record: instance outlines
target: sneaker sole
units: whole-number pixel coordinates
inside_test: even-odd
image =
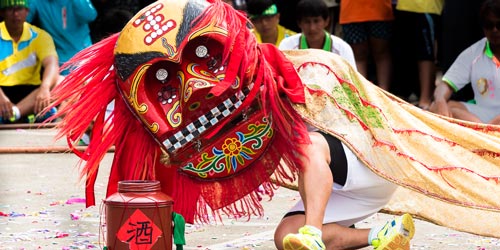
[[[408,240],[408,241],[412,239],[414,235],[415,231],[414,223],[413,219],[410,214],[405,214],[401,217],[402,227],[400,230],[401,234],[405,236]]]
[[[286,236],[283,240],[283,244],[284,250],[312,250],[312,249],[304,245],[303,244],[301,240],[295,237],[291,236]]]
[[[398,234],[395,235],[384,244],[380,245],[376,250],[410,250],[410,241],[413,237],[415,232],[414,223],[412,217],[408,214],[404,214],[401,218],[401,223]]]
[[[377,249],[378,250],[409,250],[410,248],[410,242],[405,236],[401,235],[395,235],[393,238],[384,245],[379,246]]]

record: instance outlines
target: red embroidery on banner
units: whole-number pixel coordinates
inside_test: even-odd
[[[163,233],[159,227],[155,225],[153,221],[140,210],[138,208],[125,222],[121,227],[117,233],[117,238],[121,241],[129,244],[129,250],[150,250],[158,240],[158,239]]]

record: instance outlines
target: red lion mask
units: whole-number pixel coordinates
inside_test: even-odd
[[[266,194],[272,195],[273,186],[269,181],[273,172],[277,178],[293,178],[299,165],[299,145],[309,142],[304,124],[291,107],[290,102],[304,103],[303,86],[291,63],[273,46],[257,44],[249,29],[249,23],[245,16],[228,5],[218,1],[186,0],[166,0],[156,2],[137,13],[120,33],[110,37],[78,54],[67,65],[75,68],[62,84],[55,89],[56,106],[66,100],[71,103],[58,114],[65,114],[60,135],[67,135],[72,146],[92,123],[92,139],[86,151],[78,153],[86,162],[81,175],[87,177],[87,205],[93,205],[93,183],[96,177],[99,163],[108,149],[114,145],[116,149],[108,186],[108,195],[115,192],[119,180],[160,180],[164,192],[172,196],[175,202],[174,210],[184,215],[189,223],[196,218],[206,221],[206,214],[222,209],[226,213],[236,216],[262,215],[259,190],[263,187]],[[113,100],[116,106],[110,116],[105,117],[106,107]],[[293,171],[283,171],[284,163]]]

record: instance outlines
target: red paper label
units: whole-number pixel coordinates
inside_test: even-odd
[[[121,241],[129,244],[129,250],[150,250],[153,246],[158,240],[158,239],[163,233],[160,228],[156,226],[152,220],[144,214],[141,210],[137,209],[125,222],[121,227],[117,233],[117,238]]]

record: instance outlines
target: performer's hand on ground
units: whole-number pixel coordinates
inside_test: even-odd
[[[447,102],[443,100],[444,101],[433,101],[429,107],[429,111],[433,112],[434,113],[449,117],[451,117],[451,115]]]

